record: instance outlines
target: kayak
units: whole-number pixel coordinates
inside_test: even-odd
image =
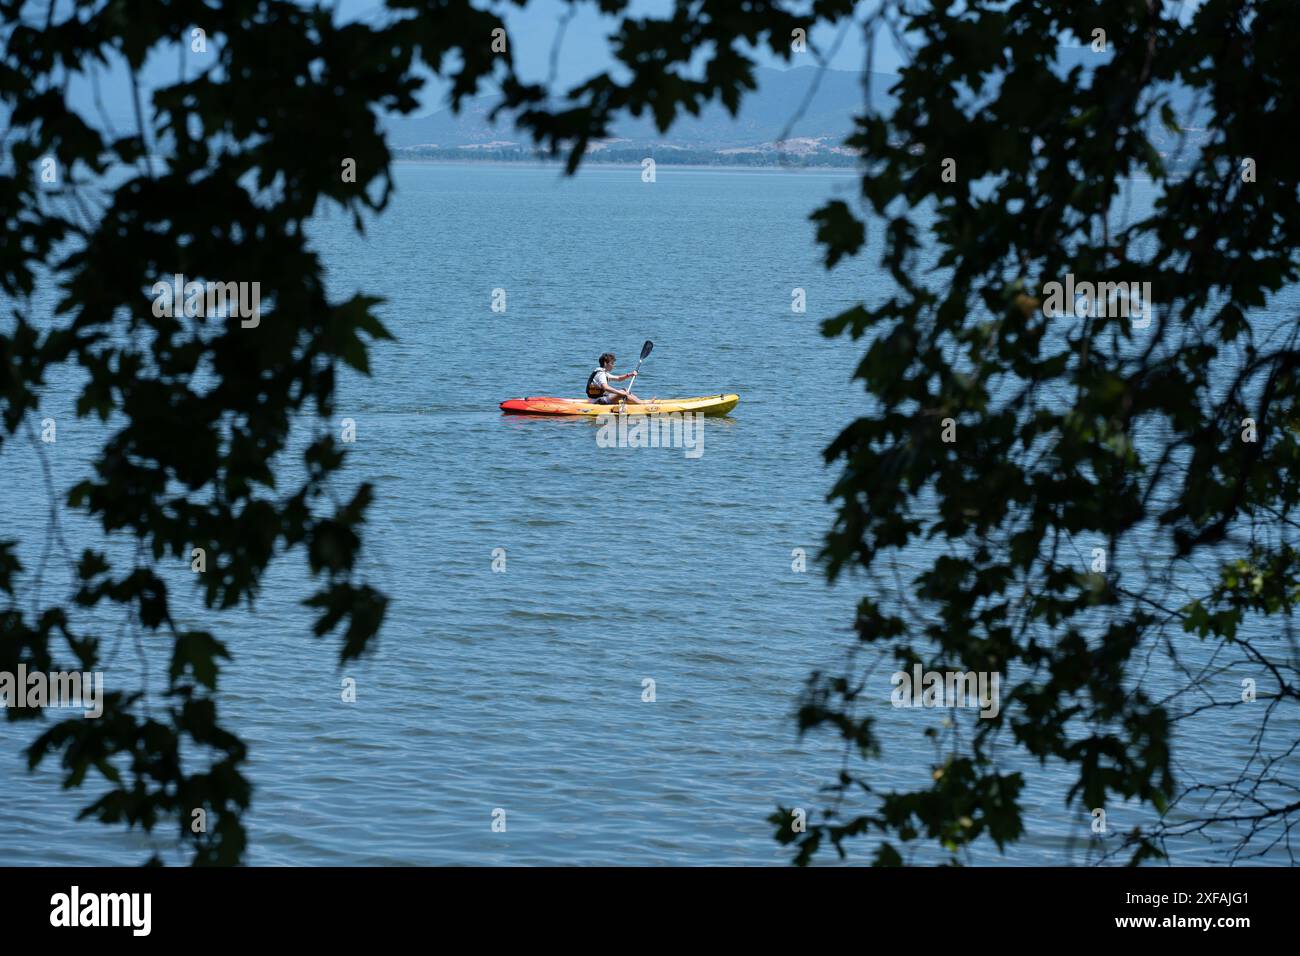
[[[573,416],[596,416],[616,414],[622,411],[630,415],[676,413],[699,413],[710,416],[726,415],[739,403],[738,394],[721,394],[701,397],[662,399],[652,404],[628,404],[624,406],[594,403],[586,399],[576,399],[552,397],[532,397],[507,400],[499,405],[503,412],[522,414]]]

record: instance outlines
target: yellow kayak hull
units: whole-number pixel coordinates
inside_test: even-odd
[[[735,408],[739,401],[738,394],[719,394],[709,396],[685,398],[663,399],[651,404],[606,405],[593,403],[584,399],[574,399],[547,397],[534,397],[509,400],[500,404],[502,411],[520,414],[572,416],[598,416],[624,413],[630,415],[677,413],[698,413],[708,416],[722,416]]]

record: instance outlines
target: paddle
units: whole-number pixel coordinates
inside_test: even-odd
[[[632,377],[632,380],[628,387],[628,391],[630,392],[636,378],[639,373],[639,369],[642,363],[651,353],[653,349],[653,341],[646,340],[641,350],[640,356]],[[626,398],[620,399],[620,408],[625,408],[626,404]]]

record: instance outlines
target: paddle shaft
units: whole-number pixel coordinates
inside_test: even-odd
[[[630,393],[632,386],[635,382],[636,377],[639,375],[639,370],[642,363],[653,348],[651,341],[647,341],[643,347],[636,367],[634,370],[631,381],[626,389]],[[619,403],[621,407],[626,407],[626,397],[622,397]]]
[[[641,361],[640,359],[628,385],[626,390],[630,393],[632,387],[639,372]],[[621,408],[625,408],[627,401],[626,396],[621,396],[619,404]]]

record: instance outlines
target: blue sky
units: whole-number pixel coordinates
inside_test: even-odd
[[[569,5],[561,0],[533,0],[524,9],[508,4],[503,8],[517,65],[526,78],[543,80],[549,71],[550,55],[557,28]],[[558,79],[568,85],[614,66],[606,37],[616,29],[621,18],[603,17],[592,2],[579,4],[578,11],[566,28],[559,62]],[[862,70],[865,57],[865,43],[860,31],[850,28],[830,64],[833,69]],[[342,0],[337,7],[340,18],[368,19],[383,7],[377,0]],[[673,7],[671,0],[633,0],[626,14],[634,18],[667,14]],[[875,69],[884,72],[893,72],[900,63],[890,43],[878,45]],[[833,46],[836,31],[828,28],[814,33],[812,40],[822,50]],[[759,64],[786,69],[787,64],[763,51],[758,57]],[[809,53],[806,64],[812,65],[816,62]]]
[[[508,3],[497,8],[506,18],[517,68],[527,80],[544,81],[549,73],[551,51],[558,26],[569,5],[559,0],[534,0],[522,9]],[[616,29],[620,18],[603,17],[592,3],[583,3],[567,26],[557,66],[558,85],[563,89],[615,65],[609,52],[608,35]],[[101,94],[107,112],[115,121],[132,115],[130,89],[123,69],[100,77]],[[178,75],[178,49],[174,46],[157,50],[147,63],[144,74],[145,87],[162,86],[175,82]],[[860,29],[848,28],[830,64],[834,68],[860,72],[865,62],[865,43]],[[385,15],[380,0],[341,0],[335,5],[337,21],[370,21]],[[634,0],[627,13],[634,17],[664,14],[672,8],[671,0]],[[72,85],[70,95],[78,108],[96,117],[91,84],[83,79]],[[424,114],[442,107],[444,84],[431,76],[423,94]],[[789,65],[763,50],[755,53],[758,64],[783,69],[793,66],[815,65],[818,61],[808,52]],[[894,72],[900,63],[891,43],[880,42],[874,68],[882,72]],[[812,34],[813,44],[828,51],[834,44],[837,31],[825,28]],[[189,54],[190,71],[198,70],[198,56]]]
[[[551,49],[563,15],[571,7],[562,0],[532,0],[523,9],[506,2],[489,4],[507,19],[516,64],[526,80],[544,81],[549,73]],[[594,2],[583,2],[566,28],[557,71],[558,86],[562,89],[615,66],[607,40],[622,18],[601,16]],[[116,123],[132,117],[130,90],[124,70],[120,69],[99,78],[105,108]],[[848,27],[828,63],[834,69],[860,72],[865,64],[865,39],[860,27]],[[159,48],[147,63],[143,78],[146,88],[174,83],[178,75],[178,47]],[[375,20],[386,16],[382,0],[338,0],[334,7],[338,22]],[[896,72],[902,60],[892,40],[882,33],[877,39],[873,68],[879,72]],[[69,91],[75,105],[93,122],[97,117],[90,83],[83,78],[72,83]],[[432,112],[444,106],[445,84],[431,76],[422,95],[423,108],[416,115]],[[811,52],[797,57],[789,64],[763,50],[754,52],[758,64],[780,69],[818,64]],[[672,0],[634,0],[626,14],[633,17],[666,14],[672,7]],[[823,27],[813,33],[812,40],[817,49],[828,52],[835,46],[839,28]],[[1166,10],[1178,13],[1185,22],[1201,4],[1201,0],[1165,0]],[[188,55],[190,71],[199,69],[198,56]],[[1078,45],[1077,38],[1067,38],[1066,45]]]

